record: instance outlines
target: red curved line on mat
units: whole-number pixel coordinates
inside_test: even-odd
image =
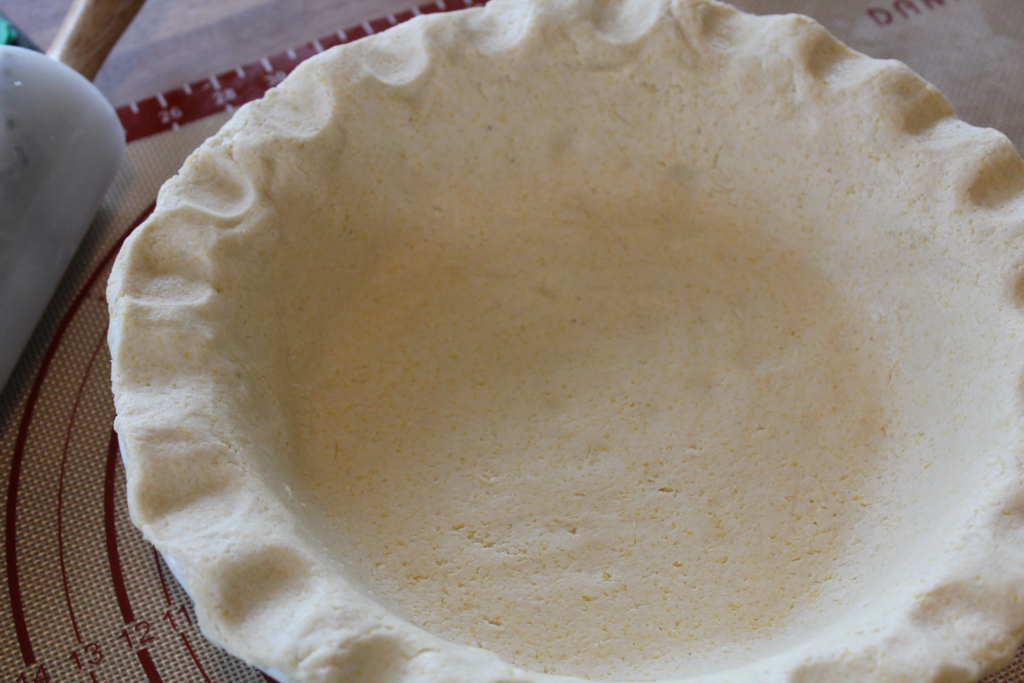
[[[213,683],[202,666],[194,650],[185,633],[179,633],[187,649],[190,656],[202,675],[206,683]]]
[[[99,351],[102,346],[103,338],[101,338],[97,344],[90,358],[81,383],[78,389],[69,420],[62,455],[59,480],[57,516],[58,546],[62,581],[65,599],[76,639],[79,644],[83,642],[72,605],[68,583],[64,550],[62,515],[64,484],[68,449],[76,415],[85,386],[91,374],[91,370]]]
[[[32,647],[25,617],[17,558],[17,497],[26,444],[34,412],[43,384],[56,353],[70,324],[106,266],[110,263],[128,234],[146,219],[156,206],[154,202],[143,212],[109,250],[77,294],[61,322],[45,353],[27,399],[14,446],[8,483],[5,529],[5,554],[8,588],[12,618],[23,661],[26,666],[35,665],[36,658]]]
[[[172,603],[162,569],[160,556],[155,547],[153,549],[154,559],[161,587],[166,600],[167,605],[171,607]]]
[[[262,671],[258,670],[257,671],[263,678],[267,683],[279,683],[278,681]]]
[[[150,683],[163,683],[162,679],[156,667],[148,650],[146,649],[142,649],[135,652],[145,672]]]
[[[125,624],[130,624],[135,620],[133,611],[126,588],[117,542],[115,516],[115,500],[116,464],[119,453],[117,434],[112,428],[108,449],[104,490],[104,522],[106,546],[111,577],[121,615]]]
[[[212,683],[185,633],[181,632],[180,635],[192,660],[207,683]],[[172,605],[172,601],[168,591],[161,564],[161,559],[159,554],[155,547],[153,549],[154,559],[162,588],[168,605]]]

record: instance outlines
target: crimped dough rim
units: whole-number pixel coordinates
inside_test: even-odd
[[[180,174],[165,185],[153,215],[131,235],[117,259],[108,286],[117,428],[127,473],[131,515],[145,537],[170,559],[194,600],[204,633],[227,650],[285,681],[444,681],[577,680],[514,668],[489,651],[448,642],[399,619],[312,548],[304,525],[249,461],[262,442],[279,444],[278,425],[250,425],[252,433],[236,433],[252,404],[278,400],[245,383],[263,370],[226,351],[222,339],[245,329],[245,320],[223,318],[216,265],[238,236],[260,221],[272,223],[277,210],[266,188],[279,181],[273,159],[277,153],[300,154],[346,113],[345,88],[369,82],[379,98],[415,98],[439,70],[458,68],[454,54],[471,54],[476,61],[538,48],[538,36],[571,35],[582,61],[635,58],[655,33],[670,25],[698,56],[725,64],[761,50],[785,57],[790,81],[776,96],[803,102],[825,118],[841,110],[852,128],[871,128],[875,134],[858,137],[863,155],[877,161],[878,176],[922,195],[900,211],[914,211],[971,264],[978,299],[990,306],[1002,337],[1024,338],[1019,312],[1024,165],[1004,136],[958,122],[943,97],[899,63],[873,60],[850,51],[805,17],[754,17],[713,2],[690,0],[615,4],[582,0],[496,0],[488,8],[428,17],[310,59],[263,100],[249,105],[190,157]],[[884,614],[873,629],[858,628],[806,642],[765,660],[691,679],[711,681],[972,680],[1011,660],[1024,632],[1024,505],[1019,425],[1013,424],[999,456],[989,455],[975,509],[968,511],[937,556],[942,561],[895,613]],[[1018,416],[1021,408],[1019,362],[999,390]]]

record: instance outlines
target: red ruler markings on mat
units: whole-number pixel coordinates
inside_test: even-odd
[[[305,60],[333,47],[375,34],[420,15],[482,6],[487,0],[436,0],[431,3],[363,23],[278,54],[264,58],[258,62],[233,69],[119,108],[117,112],[129,142],[162,132],[176,129],[180,126],[223,111],[232,111],[243,104],[260,98]]]

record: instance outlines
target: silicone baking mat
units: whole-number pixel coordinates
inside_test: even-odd
[[[466,8],[468,0],[437,0],[431,4],[341,30],[306,45],[121,108],[119,113],[130,140],[125,164],[22,359],[0,397],[0,487],[5,511],[2,580],[0,584],[0,683],[168,681],[256,682],[272,680],[208,643],[198,631],[189,600],[161,560],[130,523],[125,505],[124,474],[111,425],[114,416],[109,380],[110,361],[106,344],[107,311],[103,288],[113,259],[126,234],[148,214],[160,185],[176,171],[189,153],[228,119],[234,108],[261,95],[304,59],[333,46],[379,32],[419,14]],[[1021,149],[1024,128],[1024,2],[1012,0],[742,0],[740,7],[760,13],[795,11],[814,16],[839,37],[870,56],[902,59],[947,93],[963,119],[1005,131]],[[1024,683],[1024,655],[987,679],[991,683]]]

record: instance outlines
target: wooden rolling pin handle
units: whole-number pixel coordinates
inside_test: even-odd
[[[67,15],[47,53],[51,57],[74,69],[89,80],[93,79],[116,42],[138,12],[145,0],[74,0]]]

